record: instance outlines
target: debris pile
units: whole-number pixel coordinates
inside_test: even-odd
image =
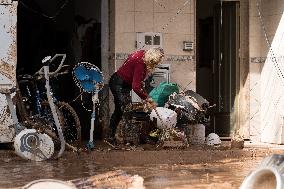
[[[169,146],[180,146],[184,145],[187,146],[195,140],[195,144],[204,143],[205,141],[205,126],[210,120],[208,113],[208,110],[213,106],[210,106],[208,101],[194,91],[189,90],[187,91],[178,93],[174,92],[168,95],[166,102],[161,105],[164,107],[157,107],[151,110],[146,108],[143,104],[132,104],[131,116],[124,116],[120,122],[117,131],[116,138],[119,144],[131,143],[135,145],[145,142],[155,142],[159,141],[158,144],[161,142]],[[160,98],[161,94],[157,91],[156,95]],[[201,136],[194,136],[198,134]],[[146,131],[145,128],[149,128]]]
[[[169,97],[169,101],[166,103],[166,107],[173,110],[177,112],[177,123],[178,125],[187,124],[204,124],[209,122],[210,120],[207,111],[210,107],[209,102],[201,96],[193,91],[189,90],[188,91],[179,93],[179,94],[175,93],[173,94]]]

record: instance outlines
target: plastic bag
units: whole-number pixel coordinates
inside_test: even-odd
[[[167,108],[159,107],[157,107],[156,110],[152,110],[151,115],[150,113],[150,118],[153,122],[153,118],[156,118],[157,120],[157,127],[160,129],[167,129],[174,128],[176,126],[177,120],[177,113],[174,111]],[[156,112],[158,112],[158,116],[157,114]]]
[[[177,84],[175,83],[161,82],[160,84],[149,93],[149,96],[157,103],[158,107],[163,107],[168,100],[168,97],[175,92],[178,93],[179,91]]]

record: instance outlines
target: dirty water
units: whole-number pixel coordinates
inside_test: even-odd
[[[146,188],[156,189],[175,188],[175,189],[202,188],[214,188],[223,189],[238,188],[247,174],[252,170],[260,163],[261,159],[244,159],[240,161],[239,159],[227,159],[229,160],[214,163],[185,165],[151,165],[140,167],[118,167],[121,169],[125,170],[129,173],[138,174],[143,177]]]
[[[175,188],[181,189],[186,188],[216,188],[220,189],[225,188],[238,188],[242,182],[245,176],[259,164],[262,158],[224,159],[218,162],[211,163],[191,164],[171,164],[149,164],[141,166],[111,166],[111,162],[108,164],[97,164],[95,163],[92,155],[84,155],[78,156],[73,153],[68,153],[58,160],[52,160],[44,162],[33,162],[23,160],[15,156],[10,150],[9,152],[0,150],[0,188],[10,188],[19,187],[37,179],[51,179],[70,180],[85,177],[112,170],[123,170],[130,174],[138,174],[144,178],[144,184],[146,188],[154,189]]]

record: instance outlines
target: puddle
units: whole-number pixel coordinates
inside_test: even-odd
[[[230,159],[232,160],[228,160],[216,163],[206,164],[180,165],[157,165],[138,167],[118,167],[124,170],[131,174],[138,174],[143,177],[146,188],[156,189],[173,188],[177,189],[188,188],[216,188],[220,189],[224,188],[239,188],[240,185],[245,177],[252,170],[260,163],[262,159],[248,159],[240,161],[235,159],[234,160]]]
[[[78,156],[72,153],[66,155],[62,158],[58,160],[54,160],[43,162],[34,162],[22,160],[10,152],[7,156],[4,151],[0,151],[0,184],[1,188],[9,188],[22,186],[36,179],[51,179],[70,180],[78,178],[87,177],[98,173],[102,173],[107,171],[120,169],[125,171],[130,174],[137,174],[143,177],[146,188],[160,189],[169,188],[216,188],[220,189],[225,188],[238,188],[242,182],[245,176],[259,164],[262,158],[232,159],[226,159],[216,163],[190,164],[181,165],[181,164],[172,165],[164,164],[150,164],[142,166],[119,166],[113,167],[107,164],[103,165],[97,165],[91,155]]]

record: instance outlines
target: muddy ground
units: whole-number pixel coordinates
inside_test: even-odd
[[[231,149],[227,146],[214,147],[200,146],[192,146],[188,148],[178,149],[156,149],[151,146],[143,146],[136,148],[121,150],[113,150],[107,146],[97,144],[97,149],[89,153],[85,152],[78,154],[71,152],[65,152],[62,158],[58,160],[51,160],[43,162],[35,162],[24,160],[16,156],[12,150],[4,149],[0,150],[0,188],[10,188],[22,186],[34,180],[47,178],[52,179],[69,180],[86,177],[112,170],[123,170],[130,174],[137,174],[143,177],[146,188],[238,188],[247,174],[257,166],[261,161],[265,157],[272,154],[283,154],[284,150],[280,149],[262,148],[257,148]]]

